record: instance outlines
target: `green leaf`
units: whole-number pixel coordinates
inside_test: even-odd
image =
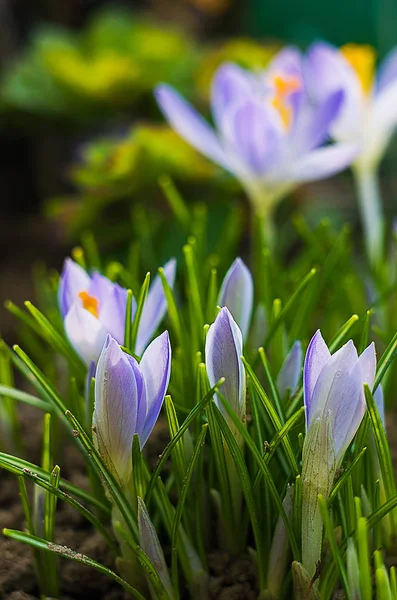
[[[131,345],[132,337],[132,306],[133,294],[131,289],[127,289],[126,311],[125,316],[124,339],[124,347],[130,351],[132,350],[133,346]]]
[[[174,474],[180,488],[185,477],[187,465],[187,459],[183,437],[175,445],[171,454],[171,457],[173,465]],[[172,439],[176,436],[180,428],[178,419],[174,405],[170,396],[166,396],[164,402],[167,420],[171,438]]]
[[[70,364],[81,378],[85,378],[86,368],[81,359],[70,345],[54,327],[50,322],[31,302],[28,301],[24,304],[40,327],[40,336],[47,341],[68,360]]]
[[[192,477],[194,471],[203,445],[204,445],[208,428],[208,424],[203,424],[201,431],[197,439],[191,458],[187,467],[184,479],[180,491],[173,524],[172,539],[171,545],[172,549],[172,579],[174,591],[178,589],[177,551],[178,545],[178,538],[180,531],[180,524],[184,511],[187,495]]]
[[[263,406],[271,421],[276,433],[282,429],[282,424],[278,415],[274,408],[250,365],[243,356],[242,359],[247,372],[253,383],[254,387]],[[298,475],[300,471],[290,443],[288,435],[282,436],[282,444],[284,448],[288,462],[289,462],[292,472],[294,476]]]
[[[348,581],[342,558],[334,534],[334,527],[328,513],[326,500],[320,494],[318,497],[318,503],[325,529],[330,545],[331,550],[334,560],[337,565],[339,573],[347,600],[351,600],[350,590]]]
[[[375,391],[381,382],[389,366],[394,359],[396,355],[397,349],[397,332],[388,345],[382,356],[378,362],[376,375],[374,384],[373,391]]]
[[[215,418],[221,430],[228,447],[236,468],[240,480],[241,486],[246,502],[250,517],[251,524],[256,546],[257,560],[259,571],[259,584],[260,590],[264,590],[266,583],[266,573],[264,567],[264,557],[263,538],[258,515],[258,507],[257,507],[250,478],[243,456],[235,438],[230,430],[229,426],[216,405],[213,403]]]
[[[136,344],[139,327],[140,322],[144,306],[147,296],[149,288],[150,282],[150,273],[147,274],[142,285],[135,314],[132,326],[131,335],[131,341],[130,346],[133,351],[135,351]]]
[[[335,484],[329,496],[327,501],[327,505],[330,506],[338,493],[343,487],[347,480],[351,475],[355,468],[358,464],[368,448],[364,447],[361,451],[355,458],[349,466],[343,473],[339,478]]]
[[[145,504],[148,506],[155,486],[158,480],[161,471],[165,463],[172,451],[187,429],[202,412],[211,399],[215,392],[216,394],[219,387],[224,383],[225,379],[221,378],[204,396],[200,401],[190,412],[184,421],[175,437],[169,442],[160,456],[156,467],[151,476],[145,498]]]
[[[160,186],[174,214],[175,217],[182,229],[186,234],[190,233],[191,229],[192,217],[186,205],[170,177],[167,175],[161,175],[158,180]]]
[[[298,560],[300,555],[292,527],[290,521],[287,516],[276,486],[266,461],[262,459],[261,455],[249,433],[241,422],[239,418],[219,391],[217,392],[218,396],[221,400],[231,420],[249,449],[263,474],[265,480],[268,486],[274,502],[284,522],[288,536],[294,558],[294,560]]]
[[[316,275],[318,271],[313,267],[309,272],[301,281],[296,288],[294,292],[290,297],[276,318],[273,322],[269,330],[265,339],[264,346],[266,348],[280,325],[284,320],[286,316],[294,306],[297,301],[300,297],[303,291],[309,283]]]
[[[86,556],[72,550],[64,546],[52,543],[38,537],[15,530],[7,529],[3,529],[3,534],[8,537],[31,546],[37,549],[55,553],[60,556],[89,566],[108,577],[120,585],[137,600],[146,600],[144,596],[138,591],[112,571],[103,565]]]
[[[369,415],[372,425],[377,453],[384,483],[387,499],[391,499],[396,493],[396,486],[392,461],[390,453],[390,450],[386,436],[386,433],[371,392],[371,391],[366,383],[364,387],[366,401]],[[395,510],[391,514],[394,532],[397,530],[397,516]]]

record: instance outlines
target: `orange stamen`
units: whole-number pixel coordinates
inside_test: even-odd
[[[296,77],[283,77],[277,74],[273,79],[275,90],[275,95],[272,101],[272,104],[279,113],[284,126],[288,129],[291,124],[292,118],[292,108],[287,103],[288,97],[300,88],[300,80]]]
[[[95,317],[98,318],[99,312],[99,303],[98,299],[94,297],[89,295],[86,291],[83,291],[79,293],[79,297],[80,297],[82,301],[83,307]]]

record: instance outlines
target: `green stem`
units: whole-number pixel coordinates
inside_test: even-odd
[[[384,226],[378,176],[376,168],[360,168],[358,167],[353,170],[354,174],[365,240],[366,249],[369,260],[372,266],[378,266],[383,256],[384,230]]]

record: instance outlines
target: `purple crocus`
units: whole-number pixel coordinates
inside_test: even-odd
[[[397,48],[393,49],[380,66],[376,74],[376,56],[375,49],[366,45],[349,44],[339,49],[324,43],[316,43],[309,50],[305,68],[312,99],[319,104],[326,102],[338,92],[343,92],[343,101],[339,113],[333,123],[330,131],[333,138],[338,142],[358,144],[360,150],[353,163],[353,171],[355,179],[368,256],[374,265],[382,261],[384,241],[384,225],[377,173],[377,169],[397,125]]]
[[[127,296],[128,291],[95,271],[91,276],[80,266],[71,259],[66,259],[59,283],[58,294],[59,307],[63,318],[66,333],[72,345],[87,365],[97,361],[108,333],[120,344],[124,344],[124,332]],[[167,306],[160,278],[156,276],[149,290],[146,302],[142,313],[137,336],[135,351],[139,356],[150,341],[164,316]],[[176,262],[173,258],[164,267],[165,276],[172,288],[175,278]],[[132,319],[136,311],[136,302],[133,298],[132,309]]]
[[[290,396],[294,394],[298,385],[302,370],[303,356],[301,341],[296,341],[287,355],[278,375],[277,380],[277,385],[280,396],[283,398],[289,389]]]
[[[227,307],[240,328],[244,340],[247,339],[252,314],[253,304],[254,289],[252,276],[250,271],[241,258],[236,258],[227,272],[221,286],[218,298],[218,305]]]
[[[170,378],[171,362],[171,349],[167,331],[153,340],[144,353],[139,364],[132,356],[122,350],[116,340],[108,335],[98,362],[95,384],[95,406],[93,420],[94,439],[100,453],[107,465],[119,478],[121,482],[127,483],[131,473],[131,450],[134,433],[138,435],[141,448],[144,446],[156,422],[161,409]]]
[[[379,162],[397,124],[397,47],[386,57],[376,73],[376,58],[375,49],[366,45],[348,44],[339,49],[325,43],[314,43],[309,50],[305,67],[311,95],[316,102],[322,104],[338,91],[343,91],[343,102],[339,113],[331,126],[331,135],[338,141],[357,143],[361,149],[355,162],[362,168],[368,168]]]
[[[225,381],[220,388],[221,393],[242,421],[245,417],[246,397],[246,384],[245,371],[241,358],[243,341],[241,331],[228,310],[225,306],[219,312],[215,321],[210,327],[206,338],[205,355],[205,362],[210,385],[214,386],[223,376]],[[226,411],[221,400],[215,396],[215,402],[225,417],[229,421]]]
[[[322,534],[322,521],[318,506],[318,495],[321,494],[326,500],[331,490],[336,471],[356,433],[366,410],[364,387],[365,382],[372,388],[375,379],[376,363],[375,347],[372,342],[359,357],[352,340],[332,355],[318,330],[310,342],[306,355],[304,366],[304,398],[306,418],[306,436],[303,448],[302,463],[302,491],[303,495],[302,528],[302,562],[310,577],[314,574],[317,562],[321,557]]]
[[[202,153],[238,178],[245,189],[257,213],[268,217],[277,202],[302,182],[325,178],[343,169],[351,163],[357,152],[356,146],[351,144],[338,144],[322,147],[328,136],[331,125],[338,113],[343,99],[343,92],[338,91],[315,108],[309,102],[302,73],[302,56],[296,48],[288,47],[280,52],[264,72],[251,73],[233,64],[223,64],[215,74],[212,86],[211,106],[215,130],[169,85],[163,84],[156,89],[156,97],[160,108],[171,125],[181,136]]]

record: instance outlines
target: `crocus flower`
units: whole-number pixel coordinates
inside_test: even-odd
[[[285,48],[274,58],[267,70],[257,73],[251,73],[233,64],[223,64],[213,78],[211,104],[215,130],[170,86],[163,84],[157,88],[156,95],[159,106],[172,127],[186,140],[202,153],[238,178],[245,189],[257,213],[265,217],[270,215],[275,204],[300,183],[325,178],[343,169],[350,164],[358,151],[353,144],[336,144],[332,146],[321,147],[328,137],[329,129],[339,110],[344,94],[338,91],[314,109],[309,103],[302,74],[302,57],[296,48]]]
[[[59,307],[64,320],[65,331],[72,345],[88,366],[93,361],[97,361],[108,333],[120,344],[124,344],[124,332],[127,296],[127,290],[95,271],[91,276],[80,266],[71,259],[66,259],[59,283],[58,294]],[[142,314],[138,331],[135,351],[139,356],[148,344],[164,316],[167,306],[160,278],[156,276],[149,290],[146,302]],[[173,258],[164,267],[164,272],[169,283],[172,288],[175,278],[176,262]],[[132,309],[132,319],[136,311],[136,303],[133,298]]]
[[[280,396],[283,398],[289,389],[291,395],[294,394],[298,385],[301,374],[303,358],[301,341],[296,341],[287,355],[278,375],[277,380],[277,385]]]
[[[246,340],[248,335],[249,327],[252,315],[254,290],[252,276],[250,271],[241,258],[237,258],[228,270],[222,283],[218,298],[218,305],[222,307],[226,306],[229,310],[237,323],[242,333],[243,339]]]
[[[353,164],[366,239],[367,249],[371,261],[376,262],[381,258],[383,247],[383,219],[376,170],[397,125],[397,49],[392,50],[375,73],[375,50],[370,46],[349,44],[339,49],[324,43],[315,43],[309,51],[306,68],[311,93],[314,100],[322,104],[338,91],[343,91],[343,102],[340,111],[332,125],[331,132],[334,139],[340,142],[358,143],[360,150]]]
[[[246,382],[244,366],[241,359],[243,342],[241,331],[227,308],[225,307],[220,310],[215,321],[208,330],[205,349],[205,361],[210,385],[214,386],[223,376],[225,381],[220,388],[221,393],[242,421],[245,417],[246,393]],[[229,421],[226,411],[220,398],[214,397],[217,405],[225,417]]]
[[[131,450],[134,433],[138,435],[141,448],[144,446],[158,418],[169,382],[171,365],[171,349],[167,331],[153,340],[144,353],[139,364],[133,357],[122,350],[116,340],[108,335],[98,362],[95,384],[95,406],[93,420],[94,440],[101,455],[109,468],[117,475],[121,482],[127,483],[131,474]]]
[[[317,102],[322,103],[338,91],[343,91],[343,100],[341,108],[331,127],[332,136],[338,141],[358,143],[360,150],[355,162],[363,168],[371,167],[379,162],[397,124],[397,49],[393,50],[380,66],[376,75],[375,67],[376,55],[372,46],[349,44],[339,49],[324,43],[316,43],[309,49],[307,66],[311,92]]]
[[[376,368],[375,344],[371,344],[359,357],[353,342],[349,342],[332,355],[318,330],[309,344],[304,365],[304,398],[306,418],[306,436],[303,449],[302,464],[302,483],[303,501],[302,524],[302,562],[310,577],[314,574],[316,563],[321,557],[322,531],[322,521],[319,512],[317,499],[319,494],[327,498],[331,490],[336,470],[340,465],[346,451],[357,431],[366,410],[364,383],[373,386]]]

